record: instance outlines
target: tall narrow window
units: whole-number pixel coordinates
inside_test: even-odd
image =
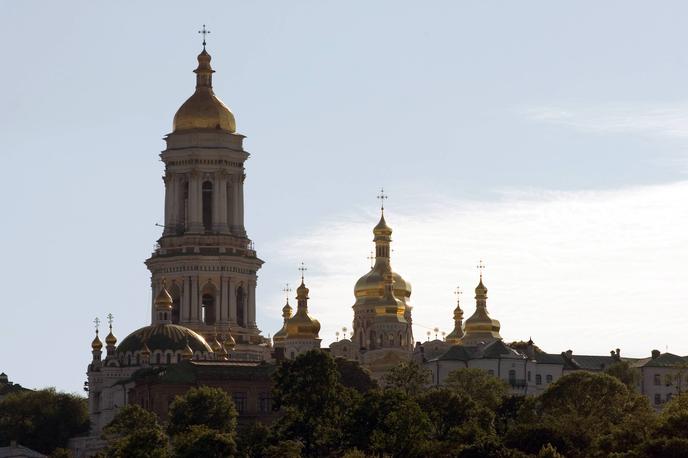
[[[202,211],[203,225],[206,232],[212,232],[212,214],[213,192],[213,184],[209,181],[205,181],[202,185]]]
[[[173,324],[179,323],[180,319],[180,301],[181,295],[179,286],[174,281],[169,291],[169,292],[173,300],[173,306],[171,316],[171,320]]]
[[[181,204],[182,206],[180,214],[184,217],[183,218],[180,223],[179,232],[183,233],[183,232],[189,228],[189,183],[184,181],[183,188],[183,198]]]
[[[203,288],[202,293],[202,321],[206,324],[215,324],[216,320],[216,315],[215,311],[216,307],[216,303],[217,291],[214,285],[209,281],[207,282]]]

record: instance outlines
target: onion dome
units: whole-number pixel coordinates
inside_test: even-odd
[[[163,311],[171,311],[173,307],[173,299],[169,293],[166,288],[166,283],[164,279],[162,288],[156,297],[154,303],[156,310]]]
[[[320,323],[308,314],[308,307],[307,305],[309,289],[306,287],[302,277],[302,283],[297,289],[297,298],[298,304],[296,314],[285,322],[286,331],[286,339],[319,339]]]
[[[173,324],[155,324],[138,329],[127,336],[120,344],[117,348],[117,354],[121,361],[127,353],[133,354],[137,352],[145,351],[146,347],[151,352],[161,351],[162,352],[171,351],[175,353],[179,351],[185,352],[187,347],[193,352],[200,352],[206,354],[211,354],[213,350],[202,336],[187,327]]]
[[[197,81],[195,93],[184,102],[175,115],[173,125],[173,132],[200,130],[225,131],[231,133],[236,132],[236,124],[234,116],[227,106],[215,96],[212,87],[212,75],[214,71],[210,66],[211,57],[205,49],[198,55],[198,66],[195,71]]]
[[[93,351],[101,351],[103,346],[103,345],[99,338],[98,331],[97,329],[96,331],[96,335],[91,345]]]
[[[216,333],[213,339],[210,344],[211,347],[214,353],[221,353],[222,351],[222,345],[219,341]]]
[[[462,343],[466,345],[474,345],[481,342],[485,342],[493,340],[501,340],[499,321],[491,318],[488,313],[486,304],[487,300],[487,289],[483,283],[481,273],[479,285],[475,288],[476,310],[472,316],[466,320],[464,328],[465,334],[462,339]]]
[[[117,344],[117,339],[114,335],[112,331],[112,327],[110,324],[109,333],[105,339],[106,345],[109,347],[113,347]]]
[[[356,283],[354,289],[354,293],[357,300],[362,298],[375,297],[382,298],[384,295],[384,277],[386,270],[390,268],[390,248],[392,229],[388,226],[382,213],[380,220],[373,230],[376,247],[376,254],[375,263],[372,269],[361,277]],[[411,284],[405,280],[402,276],[392,271],[393,287],[393,292],[395,296],[403,301],[407,307],[412,291]]]
[[[457,288],[457,304],[454,310],[454,320],[455,324],[454,328],[451,333],[448,334],[445,339],[447,343],[454,344],[458,344],[463,336],[464,336],[464,332],[462,328],[463,317],[464,313],[460,306],[460,301],[458,298],[459,291]]]
[[[151,352],[150,348],[147,345],[145,341],[144,340],[142,347],[140,351],[141,354],[146,356],[150,356]]]
[[[273,337],[273,342],[279,342],[285,339],[287,334],[286,330],[286,326],[287,322],[292,316],[292,308],[287,300],[286,304],[282,309],[282,315],[284,322],[282,327]]]

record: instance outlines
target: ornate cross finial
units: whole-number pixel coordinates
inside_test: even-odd
[[[282,292],[284,292],[286,296],[287,304],[289,300],[289,296],[292,291],[293,290],[289,287],[289,283],[286,283],[285,288],[282,289]]]
[[[483,271],[485,268],[486,267],[482,260],[482,258],[479,262],[478,266],[476,266],[480,273],[480,280],[482,280],[483,275]]]
[[[307,268],[306,268],[304,263],[302,261],[300,265],[301,266],[297,269],[301,272],[301,279],[303,284],[304,282],[304,276],[306,270],[307,272]]]
[[[198,33],[203,35],[203,43],[202,41],[203,48],[205,51],[206,43],[206,35],[211,33],[211,31],[206,29],[206,25],[204,23],[202,29],[203,30],[199,30]]]
[[[344,339],[348,338],[347,337],[347,333],[348,331],[346,326],[342,328],[343,336],[344,334]]]
[[[370,251],[370,255],[366,258],[370,261],[371,267],[371,269],[374,268],[374,263],[375,259],[374,252],[372,251]]]
[[[463,293],[461,290],[460,286],[457,286],[454,292],[454,294],[457,298],[457,303],[460,303],[460,297]]]
[[[107,318],[107,319],[109,326],[110,330],[112,330],[112,326],[114,319],[114,315],[113,317],[112,313],[108,313]]]
[[[380,192],[377,197],[378,200],[379,198],[381,205],[381,211],[385,212],[384,211],[384,201],[389,198],[388,197],[385,193],[383,188],[381,188]]]
[[[96,334],[98,334],[99,330],[99,326],[101,321],[97,316],[93,321],[95,328]]]

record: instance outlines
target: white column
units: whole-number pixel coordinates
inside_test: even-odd
[[[165,186],[165,209],[164,224],[163,235],[167,235],[174,232],[173,215],[174,202],[173,187],[174,177],[170,174],[168,174],[163,177],[163,179]]]
[[[256,281],[248,281],[248,288],[247,315],[245,315],[247,319],[247,328],[256,328],[256,320],[255,316],[256,312]]]
[[[245,230],[244,219],[244,192],[243,194],[244,184],[243,186],[245,175],[240,176],[240,180],[238,194],[239,194],[238,199],[238,219],[237,224],[239,227],[240,232],[239,235],[246,236]]]
[[[182,287],[180,309],[180,322],[185,323],[191,321],[191,313],[190,300],[191,294],[190,277],[186,276],[184,279]]]
[[[240,192],[241,182],[240,184],[241,176],[234,176],[232,180],[232,203],[233,201],[232,209],[233,213],[232,218],[232,222],[231,231],[236,235],[241,235],[242,219],[240,213]]]
[[[180,184],[179,176],[173,175],[170,183],[171,187],[167,192],[171,194],[171,213],[169,222],[166,222],[166,225],[171,234],[176,234],[179,221],[179,209],[180,205],[179,202],[180,198],[179,194]]]
[[[236,280],[232,278],[228,278],[229,291],[228,289],[229,297],[229,319],[230,325],[237,325],[237,311],[236,288]]]
[[[191,290],[190,295],[191,299],[190,303],[191,313],[191,322],[198,322],[200,317],[199,313],[199,298],[198,277],[194,275],[191,279]]]
[[[225,324],[229,323],[229,296],[228,292],[229,288],[229,279],[223,276],[220,280],[220,314],[219,319],[220,323]]]

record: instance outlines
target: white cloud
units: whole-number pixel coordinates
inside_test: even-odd
[[[677,104],[657,107],[649,107],[626,105],[609,105],[592,108],[535,107],[526,109],[522,111],[526,118],[535,121],[572,127],[581,131],[597,133],[631,133],[652,136],[657,136],[683,139],[688,138],[688,105]]]
[[[494,318],[500,319],[505,340],[527,339],[530,335],[546,351],[557,352],[572,348],[575,352],[603,354],[619,346],[626,355],[645,356],[654,348],[688,354],[685,332],[687,323],[688,292],[686,274],[688,258],[688,181],[673,184],[596,192],[523,192],[506,194],[500,202],[445,202],[405,213],[398,207],[388,209],[387,220],[394,230],[393,268],[413,284],[412,304],[416,340],[424,340],[427,328],[438,326],[445,331],[452,330],[453,289],[459,284],[465,292],[462,303],[467,317],[474,311],[473,289],[477,282],[476,264],[481,258],[486,261],[485,282],[489,290],[488,309]],[[310,263],[308,285],[311,289],[311,313],[321,321],[324,343],[333,340],[335,331],[352,323],[353,286],[359,276],[366,272],[376,214],[341,215],[336,221],[325,222],[303,237],[278,241],[283,258],[304,259]],[[279,316],[278,306],[268,313]],[[278,296],[267,303],[280,304]]]

